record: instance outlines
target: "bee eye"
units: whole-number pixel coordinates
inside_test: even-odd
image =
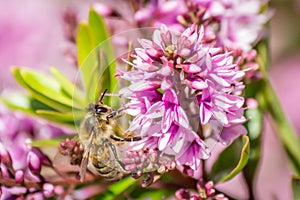
[[[98,106],[96,106],[95,109],[96,114],[105,113],[109,110],[108,109],[104,107]]]

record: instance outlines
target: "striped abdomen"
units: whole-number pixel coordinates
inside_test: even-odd
[[[90,159],[94,167],[99,173],[102,176],[108,180],[117,180],[122,178],[126,173],[126,172],[121,165],[122,165],[119,160],[118,156],[118,152],[116,148],[112,142],[109,139],[105,138],[100,138],[100,140],[97,144],[93,144],[91,148],[90,157]]]

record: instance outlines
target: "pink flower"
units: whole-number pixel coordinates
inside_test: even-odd
[[[268,20],[270,14],[265,12],[261,14],[262,1],[256,0],[217,0],[213,1],[201,0],[191,0],[200,8],[205,9],[205,13],[202,20],[214,22],[208,25],[206,35],[214,35],[217,43],[216,45],[226,47],[232,49],[242,49],[243,51],[247,51],[251,50],[254,43],[261,37],[263,26]]]
[[[203,126],[207,124],[212,131],[211,136],[220,141],[220,137],[216,135],[217,129],[219,134],[223,131],[218,129],[214,126],[229,127],[234,124],[244,123],[243,110],[244,99],[236,94],[243,89],[241,80],[244,74],[234,62],[230,52],[224,54],[219,53],[220,49],[202,45],[202,41],[205,29],[201,28],[198,32],[197,26],[193,25],[181,33],[175,33],[170,31],[164,26],[154,32],[152,41],[144,39],[139,40],[142,47],[134,50],[132,63],[125,61],[134,67],[131,71],[121,73],[120,77],[130,82],[129,86],[121,89],[119,94],[131,100],[127,104],[127,113],[134,116],[127,131],[133,131],[145,139],[135,144],[135,148],[149,148],[158,149],[161,154],[175,157],[177,165],[188,167],[194,171],[198,170],[202,159],[208,158],[210,154],[204,142]],[[239,133],[226,137],[226,131],[223,136],[227,141],[239,135]],[[211,123],[213,121],[219,124]]]
[[[218,47],[223,47],[231,49],[240,49],[246,52],[252,49],[253,44],[263,35],[263,25],[270,19],[270,12],[261,12],[261,8],[263,5],[262,1],[256,0],[216,0],[212,1],[206,0],[188,0],[184,1],[176,0],[152,0],[143,7],[139,7],[135,15],[135,19],[140,26],[148,27],[149,26],[159,27],[163,24],[166,24],[170,29],[175,30],[182,31],[184,26],[188,26],[194,23],[200,26],[205,26],[205,36],[204,41],[211,42]]]
[[[187,12],[187,8],[184,1],[178,0],[150,0],[146,5],[145,7],[140,7],[135,14],[134,17],[140,26],[145,26],[143,27],[152,26],[159,27],[163,24],[167,24],[171,29],[176,30],[181,30],[184,28],[178,23],[177,18],[177,16],[186,12]]]

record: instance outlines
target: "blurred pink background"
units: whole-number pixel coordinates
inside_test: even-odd
[[[24,1],[18,0],[0,0],[0,91],[19,88],[10,73],[10,66],[28,66],[47,73],[49,66],[56,66],[68,77],[72,78],[77,71],[62,53],[68,44],[64,37],[63,31],[62,14],[68,7],[75,7],[79,12],[79,19],[85,19],[91,2],[86,1],[56,0],[49,0],[45,1],[31,0]],[[300,28],[299,24],[300,12],[300,3],[295,1],[275,0],[277,1],[270,1],[275,11],[274,16],[271,22],[271,39],[270,43],[271,51],[271,59],[270,76],[285,111],[300,136],[300,94],[299,90],[300,62]],[[256,191],[257,199],[292,199],[290,185],[290,178],[293,169],[289,166],[287,157],[274,132],[269,122],[267,124],[263,137],[262,161],[260,165],[255,187]],[[238,185],[238,179],[229,182],[220,187],[230,194],[232,193],[233,185]],[[240,190],[236,197],[240,199],[246,198],[245,190]]]

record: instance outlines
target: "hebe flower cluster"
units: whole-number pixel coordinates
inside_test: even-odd
[[[221,46],[232,49],[240,49],[246,52],[252,49],[253,43],[262,35],[263,26],[267,21],[269,17],[267,13],[261,13],[262,1],[254,0],[217,0],[213,1],[201,0],[189,0],[190,4],[193,4],[195,8],[202,11],[201,21],[207,23],[206,30],[206,34],[215,40],[217,46]]]
[[[139,40],[143,48],[137,48],[132,55],[133,60],[130,64],[134,68],[127,72],[120,72],[121,78],[130,81],[131,85],[119,91],[121,95],[131,100],[126,105],[128,114],[135,116],[134,117],[128,130],[142,135],[145,139],[137,144],[137,148],[157,149],[165,155],[174,156],[177,165],[183,166],[184,171],[195,171],[199,169],[201,160],[209,157],[210,153],[204,141],[208,131],[215,139],[227,142],[246,132],[241,124],[245,121],[242,107],[244,103],[243,97],[239,96],[243,88],[241,80],[244,74],[234,62],[231,52],[221,53],[219,48],[215,48],[202,44],[204,29],[193,25],[180,34],[172,32],[163,25],[160,30],[156,30],[153,35],[152,41],[144,39]]]
[[[264,25],[270,17],[270,13],[260,10],[266,1],[254,0],[216,0],[212,1],[208,0],[187,0],[183,1],[179,0],[151,0],[145,6],[141,6],[135,13],[135,19],[140,26],[149,26],[160,27],[163,23],[173,30],[183,31],[183,26],[187,27],[193,24],[201,25],[205,26],[205,35],[204,40],[207,42],[211,42],[216,46],[228,48],[234,50],[239,49],[246,52],[252,49],[252,45],[261,37]]]
[[[58,186],[48,182],[46,175],[41,173],[42,167],[52,168],[52,162],[40,149],[29,146],[27,143],[31,138],[37,138],[56,137],[64,135],[69,131],[58,128],[43,121],[31,118],[21,114],[9,111],[0,105],[0,165],[1,171],[0,175],[1,191],[1,199],[17,199],[18,197],[21,199],[41,199],[53,197],[55,195],[61,195],[64,191],[63,187],[59,185]]]

